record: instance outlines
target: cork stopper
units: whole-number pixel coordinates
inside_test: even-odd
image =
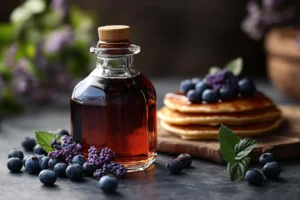
[[[98,28],[98,30],[99,40],[104,41],[114,42],[119,41],[129,41],[130,37],[130,27],[126,25],[111,25],[107,26],[103,26]]]

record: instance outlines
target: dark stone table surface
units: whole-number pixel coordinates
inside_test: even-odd
[[[90,178],[86,178],[79,182],[72,182],[67,179],[58,179],[54,187],[45,187],[39,181],[37,176],[31,175],[24,172],[17,174],[10,173],[6,167],[7,155],[12,148],[16,148],[21,149],[20,141],[26,136],[33,136],[33,130],[55,130],[59,128],[69,128],[69,110],[67,101],[66,99],[58,103],[60,105],[33,107],[20,116],[4,119],[0,133],[0,200],[24,200],[61,199],[65,200],[84,199],[128,199],[132,200],[149,199],[225,199],[286,199],[290,200],[295,199],[300,199],[300,158],[293,160],[280,162],[283,168],[282,179],[278,181],[265,181],[261,187],[256,187],[248,185],[244,180],[234,183],[230,182],[225,166],[202,160],[194,160],[191,168],[184,170],[181,175],[170,175],[164,166],[166,161],[174,156],[161,153],[158,154],[157,160],[151,168],[145,172],[131,173],[123,180],[119,181],[118,192],[112,195],[106,195],[96,186],[97,180]],[[176,89],[179,80],[175,79],[168,80],[154,79],[153,81],[156,87],[159,100],[159,107],[161,107],[163,95],[167,92]],[[270,96],[274,98],[277,103],[282,104],[297,104],[298,102],[281,97],[270,85],[263,81],[259,81],[260,88]]]

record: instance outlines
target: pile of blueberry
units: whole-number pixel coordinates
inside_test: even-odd
[[[183,169],[185,168],[189,168],[191,166],[192,162],[192,158],[189,154],[185,153],[182,153],[176,158],[172,160],[170,160],[166,163],[166,167],[172,175],[173,174],[180,174]]]
[[[231,72],[227,70],[223,69],[215,74],[210,74],[206,75],[204,79],[198,78],[189,79],[182,81],[179,87],[180,91],[181,92],[186,95],[190,102],[194,103],[195,102],[199,102],[203,101],[207,103],[211,103],[219,101],[226,101],[234,99],[238,97],[245,97],[254,96],[256,93],[256,88],[255,84],[252,79],[246,78],[240,79]]]
[[[275,161],[275,157],[274,154],[270,153],[265,153],[260,156],[259,161],[260,165],[261,165],[264,176],[269,180],[274,180],[278,179],[280,174],[281,174],[282,170],[279,164]],[[245,178],[248,183],[255,185],[259,185],[263,183],[264,178],[262,174],[259,170],[255,169],[251,169],[246,172]]]
[[[89,151],[89,159],[87,160],[81,153],[82,146],[74,142],[67,131],[63,130],[58,132],[59,136],[64,136],[62,144],[54,139],[51,143],[51,147],[57,149],[47,154],[38,143],[37,145],[34,138],[26,138],[22,143],[22,145],[26,151],[33,151],[35,155],[28,155],[24,157],[23,152],[15,149],[9,152],[8,156],[7,167],[12,173],[19,173],[24,165],[26,173],[39,175],[39,179],[43,184],[48,186],[53,185],[56,181],[57,177],[63,178],[66,177],[73,181],[80,181],[84,175],[87,176],[94,176],[99,180],[98,185],[105,193],[114,192],[117,187],[117,181],[115,177],[124,177],[127,172],[126,168],[122,165],[111,162],[115,155],[115,154],[111,149],[105,148],[99,151],[93,146]],[[101,169],[101,174],[96,172]]]

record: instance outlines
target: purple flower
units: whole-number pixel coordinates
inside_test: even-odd
[[[17,43],[15,43],[11,45],[7,51],[6,56],[6,62],[7,66],[12,67],[15,63],[15,56],[18,49],[18,47]]]
[[[52,34],[47,37],[45,42],[45,46],[44,49],[46,53],[53,54],[58,53],[66,47],[72,44],[73,42],[73,33],[71,27],[67,26],[67,27],[61,30],[52,32]]]
[[[52,9],[56,11],[61,14],[63,18],[66,18],[67,14],[68,16],[69,10],[69,5],[68,0],[52,0],[51,5]]]

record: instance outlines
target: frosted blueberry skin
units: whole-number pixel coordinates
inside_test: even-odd
[[[30,174],[40,174],[38,173],[42,170],[41,169],[38,158],[34,156],[27,158],[25,162],[25,167],[26,171]]]
[[[73,181],[79,181],[81,179],[82,175],[82,167],[78,164],[71,164],[73,165],[69,165],[66,170],[66,174],[68,178],[69,178]]]
[[[245,79],[241,79],[238,83],[238,90],[241,95],[242,96],[246,96],[244,97],[250,96],[254,96],[256,93],[256,87],[253,80],[249,78],[243,78]]]
[[[180,174],[184,167],[183,163],[179,160],[175,159],[174,160],[170,160],[166,163],[166,167],[172,175],[173,174]]]
[[[272,161],[274,162],[269,162],[264,165],[263,169],[263,173],[267,179],[272,180],[276,180],[278,179],[280,174],[281,174],[282,170],[278,162]]]
[[[21,143],[22,146],[26,151],[31,152],[32,152],[36,144],[36,142],[34,138],[26,137]]]
[[[10,158],[9,158],[7,162],[7,167],[12,173],[16,173],[20,172],[23,166],[22,160],[18,158],[12,158],[14,157]]]
[[[219,92],[212,89],[206,89],[202,94],[202,100],[208,103],[210,103],[217,102],[219,98],[218,93]]]
[[[189,154],[185,153],[183,153],[179,155],[176,159],[182,162],[184,168],[187,168],[191,166],[192,162],[192,158]]]
[[[103,192],[107,193],[111,193],[115,192],[116,188],[117,190],[118,184],[118,183],[115,177],[110,176],[106,175],[106,176],[101,177],[98,183],[98,187],[100,187],[101,188]]]
[[[34,148],[34,154],[39,155],[43,155],[47,156],[47,152],[43,150],[43,149],[38,143]]]
[[[67,130],[63,129],[59,129],[57,132],[57,133],[59,137],[66,136],[70,136],[70,134]]]
[[[263,167],[264,167],[265,164],[269,162],[275,161],[275,157],[274,154],[273,154],[269,152],[262,154],[259,158],[259,162],[262,168]]]
[[[47,169],[49,169],[49,165],[48,165],[50,158],[51,157],[43,157],[40,161],[39,160],[40,166],[42,170]]]
[[[10,151],[8,155],[8,158],[20,158],[18,159],[23,160],[24,156],[23,152],[15,149],[14,149]]]
[[[54,171],[50,170],[42,170],[39,174],[39,178],[40,182],[44,184],[45,185],[49,186],[54,185],[54,184],[56,181],[57,177]]]
[[[200,92],[196,92],[198,91],[191,89],[193,90],[189,90],[187,93],[187,95],[186,95],[190,102],[198,102],[202,100],[202,94]]]
[[[82,155],[75,155],[77,156],[73,157],[72,162],[72,164],[79,164],[80,166],[84,166],[82,165],[86,162],[86,158]]]
[[[183,94],[187,94],[188,91],[195,88],[195,84],[190,80],[185,80],[181,82],[179,88],[180,92],[185,93]]]
[[[82,168],[84,175],[88,177],[92,177],[94,173],[96,170],[96,168],[94,166],[90,165],[86,162],[85,162],[82,167]]]
[[[251,169],[247,171],[245,175],[245,178],[248,183],[254,185],[258,185],[262,184],[262,183],[264,179],[263,175],[256,169]]]
[[[54,167],[54,172],[55,172],[57,177],[62,177],[60,178],[66,177],[66,170],[68,166],[66,163],[57,163]]]

